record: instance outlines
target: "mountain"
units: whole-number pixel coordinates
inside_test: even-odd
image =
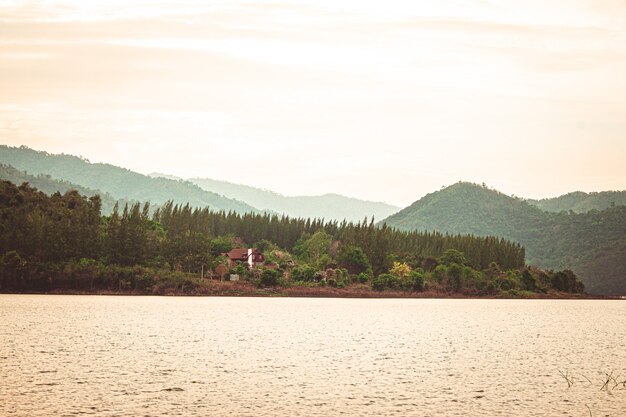
[[[54,178],[110,194],[113,198],[140,201],[149,201],[154,204],[159,205],[171,200],[177,203],[188,203],[195,207],[203,207],[208,206],[214,210],[234,211],[241,213],[258,211],[253,207],[241,201],[234,200],[202,189],[196,185],[185,181],[179,181],[163,178],[153,178],[122,168],[108,164],[92,163],[83,158],[62,154],[58,155],[34,150],[26,147],[11,147],[0,144],[0,163],[8,164],[19,170],[26,171],[32,175],[49,175]]]
[[[613,294],[626,294],[626,206],[610,207],[602,211],[593,210],[585,213],[546,212],[524,200],[508,196],[492,189],[469,183],[459,183],[430,194],[381,222],[402,230],[435,230],[452,233],[468,233],[481,236],[494,235],[515,241],[525,246],[527,263],[541,267],[558,269],[569,268],[578,273],[590,292]]]
[[[319,196],[285,196],[275,192],[244,185],[203,178],[193,178],[188,180],[206,190],[215,192],[228,197],[244,201],[257,208],[295,217],[306,218],[323,218],[327,220],[336,220],[361,221],[366,217],[370,218],[373,216],[378,219],[382,219],[399,210],[399,208],[385,203],[366,201],[334,194],[327,194]]]
[[[102,213],[107,214],[111,213],[116,202],[122,205],[126,201],[114,199],[110,194],[95,190],[65,181],[53,179],[50,175],[40,174],[36,176],[30,175],[23,171],[20,171],[10,165],[0,164],[0,179],[10,181],[17,185],[27,183],[48,195],[51,195],[57,192],[63,194],[69,190],[77,190],[82,196],[89,196],[100,195],[102,203]]]
[[[577,191],[554,198],[535,200],[526,200],[531,204],[536,206],[542,210],[546,211],[555,212],[567,211],[571,210],[577,213],[584,213],[593,210],[603,210],[615,206],[626,205],[626,191],[612,191],[594,192],[588,193]]]
[[[154,172],[147,175],[150,177],[155,178],[164,178],[177,181],[184,181],[184,179],[180,177],[172,175],[161,173]]]

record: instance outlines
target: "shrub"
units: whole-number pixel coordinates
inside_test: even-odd
[[[521,279],[522,289],[529,291],[536,291],[537,289],[537,283],[534,276],[530,273],[530,271],[526,269],[522,273]]]
[[[424,290],[424,285],[425,281],[423,273],[415,270],[408,275],[412,284],[412,290],[420,292]]]
[[[432,274],[438,284],[441,284],[446,277],[447,275],[447,267],[444,265],[438,265],[434,270]]]
[[[278,285],[282,275],[281,271],[272,269],[266,269],[261,273],[260,284],[263,287],[274,287]]]
[[[564,270],[555,273],[552,278],[552,286],[555,290],[573,293],[582,293],[584,290],[584,286],[582,282],[578,281],[576,275],[570,270]]]
[[[297,267],[292,270],[291,275],[292,281],[312,282],[315,278],[316,270],[312,267],[308,265]]]
[[[135,287],[140,290],[147,290],[151,289],[154,283],[153,276],[152,276],[150,271],[142,271],[137,275],[135,277]]]
[[[407,264],[403,262],[394,262],[392,267],[389,272],[391,274],[400,277],[406,277],[410,274],[411,270],[411,267]]]
[[[378,291],[383,291],[386,289],[399,289],[401,286],[401,280],[399,277],[389,274],[381,274],[372,280],[372,289]]]
[[[370,278],[370,277],[367,273],[363,272],[359,274],[358,274],[356,278],[359,283],[364,284],[368,282]]]

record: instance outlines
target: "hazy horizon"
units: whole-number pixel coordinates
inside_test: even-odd
[[[373,200],[362,198],[347,194],[328,192],[322,192],[318,194],[285,194],[266,187],[237,182],[228,181],[219,178],[201,177],[182,177],[164,172],[153,171],[151,172],[144,172],[132,171],[146,176],[153,177],[162,177],[167,179],[188,181],[204,179],[232,184],[238,186],[250,187],[264,191],[278,194],[287,197],[313,197],[334,194],[349,198],[355,198],[374,203],[382,203],[397,207],[398,209],[402,209],[410,205],[428,194],[439,191],[458,183],[472,183],[481,186],[485,186],[500,192],[504,191],[484,182],[482,183],[474,182],[462,179],[443,185],[437,189],[433,189],[415,197],[413,200],[406,204],[402,205],[380,200]],[[504,193],[510,196],[524,199],[539,200],[559,197],[571,193],[580,191],[582,190],[572,190],[557,195],[535,198],[522,195],[517,195],[510,193]],[[130,169],[130,168],[109,163],[105,161],[92,161],[82,155],[72,155],[86,160],[90,163],[100,163],[112,165],[125,169]],[[615,191],[626,191],[619,189],[608,189],[604,190],[592,191],[590,192]],[[45,151],[40,149],[36,149],[28,148],[37,151]],[[221,192],[215,191],[219,194]]]
[[[110,163],[145,174],[160,172],[185,178],[205,177],[271,190],[286,195],[315,195],[335,193],[404,207],[424,195],[462,180],[486,184],[507,194],[528,198],[547,198],[569,193],[626,189],[626,4],[622,1],[560,0],[551,3],[471,0],[387,3],[383,9],[377,2],[292,0],[270,3],[246,1],[212,2],[187,1],[153,4],[145,0],[80,2],[75,1],[0,1],[0,143],[51,152],[80,155],[94,162]]]

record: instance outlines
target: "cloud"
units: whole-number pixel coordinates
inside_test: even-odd
[[[623,136],[626,113],[626,26],[617,24],[623,15],[619,1],[597,10],[586,0],[526,1],[523,5],[513,0],[481,1],[467,0],[390,2],[382,9],[379,2],[360,1],[293,0],[279,3],[246,1],[211,2],[193,1],[155,4],[147,0],[70,1],[61,8],[51,1],[12,2],[0,9],[0,129],[4,141],[53,151],[83,154],[92,160],[112,162],[145,172],[163,171],[184,176],[209,176],[258,185],[287,193],[337,192],[405,204],[438,186],[464,179],[508,185],[505,191],[519,193],[520,183],[540,191],[553,187],[545,182],[546,170],[557,187],[570,186],[575,175],[561,168],[565,164],[581,165],[586,177],[625,179],[622,170],[610,168],[626,151]],[[387,184],[400,177],[409,185],[392,190]],[[233,152],[233,148],[256,149],[249,153]]]

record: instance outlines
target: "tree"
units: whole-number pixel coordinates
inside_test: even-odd
[[[453,263],[448,266],[447,270],[448,284],[448,289],[455,292],[460,292],[463,284],[462,276],[463,272],[463,267],[457,263]]]
[[[425,271],[430,272],[434,271],[438,264],[437,260],[433,257],[426,257],[422,262],[421,264]]]
[[[457,250],[453,249],[449,249],[444,251],[443,255],[438,259],[439,264],[449,265],[456,264],[465,266],[470,264],[468,260],[463,253]]]
[[[332,240],[332,238],[329,234],[322,230],[315,233],[308,239],[303,242],[299,245],[298,250],[304,260],[318,266],[320,259],[323,255],[329,255],[329,251]]]
[[[355,275],[366,272],[371,270],[371,265],[366,255],[360,246],[350,245],[341,248],[338,256],[338,260],[341,267],[347,269],[350,274]]]

